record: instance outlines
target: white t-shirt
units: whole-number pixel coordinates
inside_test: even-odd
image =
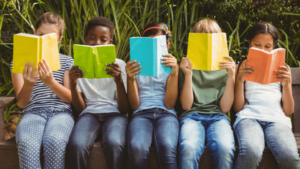
[[[291,128],[291,119],[284,114],[281,104],[282,97],[281,86],[280,82],[276,83],[272,83],[265,85],[249,81],[245,81],[245,98],[248,100],[249,104],[245,103],[243,110],[236,114],[237,118],[235,122],[233,127],[235,127],[238,122],[246,118],[256,119],[260,121],[271,122],[276,122],[284,124]]]
[[[119,109],[118,111],[117,94],[116,83],[114,82],[114,78],[107,78],[93,79],[82,78],[78,79],[77,87],[79,91],[80,92],[84,94],[84,98],[86,106],[86,109],[83,110],[80,115],[84,114],[85,113],[114,113],[112,112],[120,113]],[[122,73],[122,77],[125,88],[126,92],[127,90],[127,77],[126,73],[125,68],[126,63],[122,60],[118,59],[116,59],[116,63],[118,64],[121,69]]]

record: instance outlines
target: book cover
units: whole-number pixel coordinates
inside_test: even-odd
[[[262,84],[266,84],[278,82],[282,82],[275,77],[276,74],[275,69],[279,70],[281,66],[285,66],[285,56],[286,50],[282,48],[279,48],[274,50],[270,52],[267,52],[263,50],[251,47],[249,50],[248,57],[249,61],[245,64],[253,67],[255,72],[250,75],[244,76],[244,80],[255,82]]]
[[[166,37],[165,35],[161,35],[153,38],[149,37],[134,37],[130,38],[130,60],[135,60],[140,63],[140,66],[142,66],[141,72],[137,75],[153,76],[157,76],[165,73],[169,73],[172,71],[171,67],[167,67],[162,64],[161,61],[161,57],[162,58],[164,54],[168,54],[168,51],[166,41]]]
[[[80,69],[84,71],[84,78],[94,79],[95,78],[113,78],[113,76],[106,74],[108,73],[104,70],[105,68],[112,69],[105,64],[109,64],[116,61],[115,60],[116,56],[115,55],[115,46],[113,45],[100,45],[96,46],[80,45],[75,44],[73,47],[74,55],[74,65],[80,67]]]
[[[187,56],[192,64],[192,69],[208,71],[215,70],[220,70],[219,63],[220,65],[220,61],[228,61],[230,60],[224,58],[224,56],[229,56],[227,45],[226,34],[224,33],[189,33],[188,46]]]
[[[51,70],[52,71],[56,71],[61,69],[60,61],[59,56],[57,40],[57,36],[56,33],[53,33],[41,36],[34,35],[22,33],[21,33],[14,35],[13,61],[13,67],[12,72],[15,73],[23,73],[23,72],[26,62],[33,63],[34,63],[34,67],[38,66],[39,62],[43,59],[45,59],[49,65]]]

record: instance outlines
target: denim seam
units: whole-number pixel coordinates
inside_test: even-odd
[[[155,127],[153,125],[153,135],[154,137],[156,150],[158,159],[159,168],[161,169],[161,164],[159,156],[157,143],[155,131]],[[156,108],[154,113],[155,115],[156,110]]]
[[[272,143],[268,137],[268,136],[265,132],[266,141],[269,142],[271,147],[274,152],[274,156],[276,159],[276,160],[280,166],[280,163],[278,157],[278,152],[277,152],[275,148],[274,150],[274,147]],[[272,150],[271,152],[273,153]],[[276,146],[275,145],[275,147],[276,147]]]
[[[90,145],[91,140],[96,131],[101,127],[101,123],[93,132],[89,139],[88,145]]]

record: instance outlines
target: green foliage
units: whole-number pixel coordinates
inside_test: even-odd
[[[218,21],[223,31],[227,33],[230,54],[235,60],[239,59],[247,31],[255,22],[264,21],[270,22],[280,29],[282,37],[280,44],[287,49],[287,63],[291,66],[299,66],[298,58],[300,51],[298,47],[300,42],[300,33],[299,22],[300,8],[298,0],[229,0],[154,0],[52,0],[2,0],[0,3],[0,35],[1,39],[0,44],[0,71],[3,77],[0,76],[0,95],[6,95],[13,92],[12,87],[9,66],[12,59],[12,50],[13,34],[21,32],[33,33],[33,25],[42,13],[49,11],[60,14],[64,19],[67,28],[63,35],[64,37],[61,43],[59,44],[60,52],[72,56],[72,48],[73,44],[84,44],[84,31],[87,25],[87,21],[96,16],[104,16],[114,22],[115,28],[114,44],[116,45],[116,49],[117,57],[127,61],[129,58],[129,38],[135,36],[140,36],[143,29],[147,24],[153,21],[158,21],[165,22],[171,29],[173,36],[171,40],[171,47],[170,52],[180,61],[182,57],[186,55],[188,34],[196,22],[204,18],[213,18]]]

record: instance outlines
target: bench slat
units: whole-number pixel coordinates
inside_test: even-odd
[[[0,96],[0,107],[3,107],[14,104],[15,102],[15,96]]]
[[[299,79],[300,75],[300,68],[291,68],[292,79],[292,83],[293,85],[296,84],[296,85],[300,85],[300,77]]]
[[[300,85],[293,85],[292,89],[293,93],[292,93],[293,95],[294,101],[294,105],[293,122],[293,132],[296,133],[300,133]]]

